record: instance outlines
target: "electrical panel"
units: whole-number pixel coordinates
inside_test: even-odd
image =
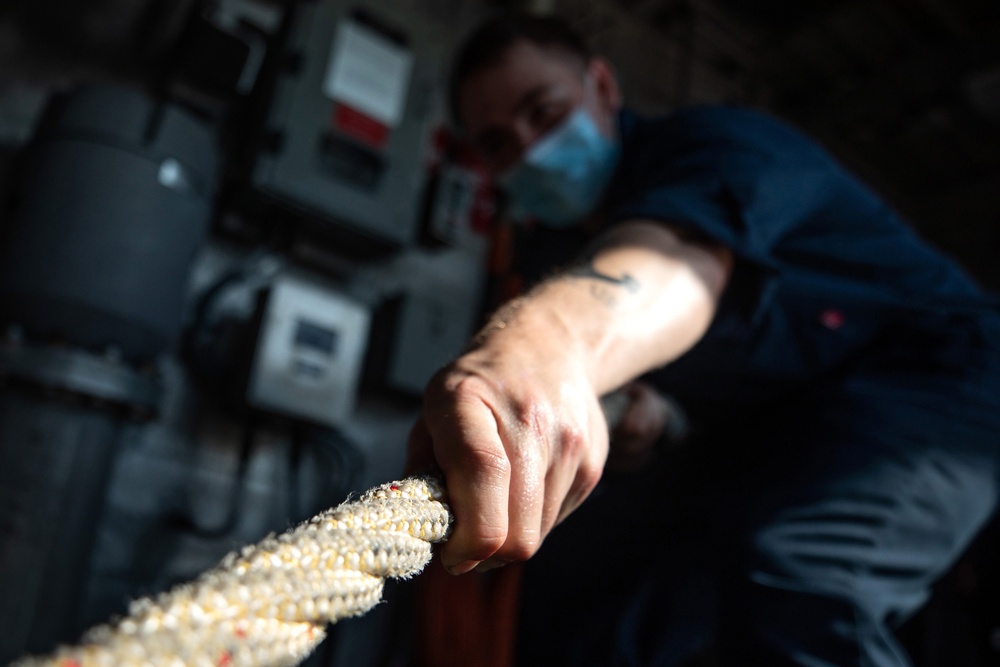
[[[340,425],[350,416],[354,403],[358,379],[367,343],[370,316],[366,307],[314,279],[285,275],[277,279],[266,296],[247,391],[247,402],[254,407],[283,414],[328,426]]]
[[[367,370],[369,378],[378,384],[406,394],[419,395],[432,375],[461,352],[467,341],[478,314],[474,293],[465,294],[457,291],[431,294],[413,293],[402,295],[385,303],[376,316],[377,333],[374,337]]]
[[[388,247],[406,246],[415,239],[427,176],[425,160],[433,125],[443,122],[442,103],[445,63],[452,43],[441,39],[441,24],[433,27],[419,16],[392,11],[391,3],[368,1],[350,3],[331,0],[299,4],[295,27],[289,38],[289,65],[279,76],[267,121],[268,143],[254,164],[253,186],[266,197],[307,213],[333,231],[346,232]]]

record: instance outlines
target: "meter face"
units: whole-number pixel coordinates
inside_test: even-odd
[[[346,419],[352,410],[368,335],[369,313],[366,308],[318,281],[287,276],[277,280],[267,298],[248,388],[247,402],[257,407],[328,425],[336,425]]]

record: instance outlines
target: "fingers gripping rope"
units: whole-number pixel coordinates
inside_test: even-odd
[[[446,540],[452,519],[440,482],[430,477],[416,477],[375,487],[355,501],[341,504],[278,536],[269,536],[259,543],[228,555],[220,564],[194,581],[155,597],[133,602],[125,619],[89,630],[79,646],[58,648],[51,656],[25,658],[11,667],[88,667],[143,666],[196,667],[291,666],[303,660],[325,637],[325,626],[347,617],[363,614],[380,600],[385,577],[407,578],[420,572],[431,558],[431,544]]]

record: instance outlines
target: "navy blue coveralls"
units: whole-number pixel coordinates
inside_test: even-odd
[[[955,264],[921,241],[893,211],[814,143],[776,119],[747,110],[706,106],[651,120],[622,113],[623,156],[607,200],[608,222],[643,218],[662,221],[729,248],[736,258],[734,273],[709,332],[693,350],[648,378],[684,405],[692,425],[690,441],[636,476],[608,475],[585,505],[554,532],[528,566],[519,647],[520,664],[599,665],[673,665],[709,638],[722,664],[737,666],[900,666],[910,664],[892,632],[927,600],[930,585],[950,566],[995,509],[1000,474],[1000,322],[995,304]]]

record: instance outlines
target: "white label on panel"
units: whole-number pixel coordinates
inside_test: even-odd
[[[390,127],[398,125],[402,117],[413,61],[412,52],[380,35],[375,31],[353,21],[346,20],[339,23],[334,39],[323,85],[324,94],[335,101],[342,102]]]

